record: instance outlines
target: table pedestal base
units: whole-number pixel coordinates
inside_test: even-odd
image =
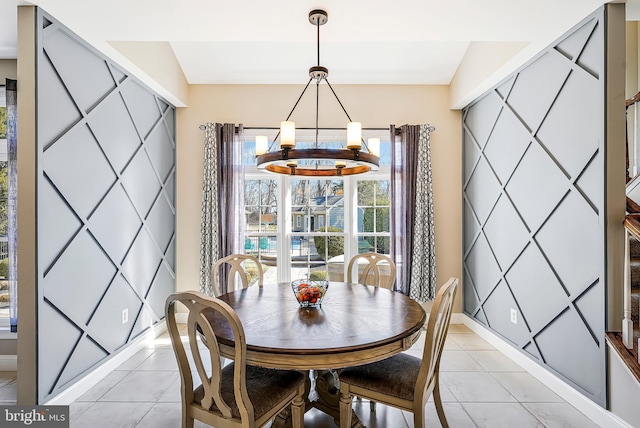
[[[313,370],[315,389],[312,391],[310,378],[307,376],[306,389],[306,410],[315,408],[333,417],[335,422],[339,427],[340,421],[339,398],[340,398],[338,372],[334,370]],[[291,418],[291,410],[288,405],[274,420],[271,428],[288,428],[292,427]],[[365,428],[356,414],[352,412],[351,428]]]

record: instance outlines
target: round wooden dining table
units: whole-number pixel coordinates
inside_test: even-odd
[[[300,308],[289,283],[270,284],[250,287],[223,294],[219,298],[231,306],[238,316],[244,328],[247,348],[247,364],[270,368],[308,370],[320,373],[316,378],[316,390],[320,399],[309,401],[310,405],[339,418],[337,385],[332,380],[335,376],[335,369],[377,361],[409,349],[419,336],[420,330],[426,319],[426,313],[418,303],[402,294],[371,286],[338,282],[331,282],[320,308]],[[212,323],[219,342],[221,355],[233,357],[233,335],[224,322],[214,319]],[[359,422],[352,425],[359,426]]]

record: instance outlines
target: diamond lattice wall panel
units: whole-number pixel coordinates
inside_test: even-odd
[[[475,315],[477,320],[479,314],[477,311],[479,308],[479,300],[477,297],[474,287],[470,285],[472,281],[470,277],[466,271],[465,271],[463,275],[464,280],[463,284],[469,284],[469,288],[470,291],[463,294],[464,306],[465,310]]]
[[[548,215],[565,195],[569,186],[566,176],[562,172],[538,144],[532,144],[524,154],[507,185],[506,190],[518,211],[531,231],[537,230],[546,219]]]
[[[149,233],[146,229],[142,229],[136,238],[125,260],[122,265],[122,271],[127,280],[140,295],[146,295],[162,259],[162,254]]]
[[[605,346],[602,339],[599,344],[590,333],[576,310],[567,310],[546,327],[536,338],[536,343],[546,364],[575,384],[580,390],[590,395],[597,395],[602,387],[602,370],[604,370],[600,346]]]
[[[115,88],[115,82],[112,77],[105,60],[97,56],[89,49],[81,44],[74,41],[72,36],[67,34],[63,28],[47,27],[48,34],[43,40],[44,50],[74,101],[81,111],[85,113],[89,112],[101,99]],[[79,76],[90,76],[90,78],[79,78]]]
[[[494,94],[489,94],[478,102],[479,108],[467,111],[465,115],[465,126],[468,131],[473,137],[478,146],[482,149],[487,142],[496,120],[502,108],[502,102],[500,98]]]
[[[472,244],[476,238],[480,230],[480,226],[468,202],[465,201],[464,206],[463,204],[464,213],[463,217],[464,221],[464,248],[470,248]]]
[[[136,154],[125,170],[122,175],[122,183],[134,206],[141,216],[146,217],[161,188],[161,184],[157,176],[149,158],[145,150],[141,149]]]
[[[40,188],[40,199],[49,209],[43,212],[39,219],[42,229],[40,238],[48,244],[39,248],[40,262],[45,266],[49,267],[73,238],[80,230],[83,225],[74,212],[64,199],[59,195],[55,189],[49,182],[45,180]]]
[[[132,340],[164,318],[163,301],[175,288],[175,108],[52,18],[38,9],[39,51],[37,57],[38,150],[37,219],[38,354],[38,402],[48,401],[127,346]],[[123,311],[128,311],[128,320],[122,322]]]
[[[601,172],[603,169],[603,157],[599,152],[591,160],[588,166],[584,169],[576,183],[577,188],[583,193],[591,205],[595,207],[602,207],[604,202],[604,188],[600,179],[599,181]]]
[[[61,134],[81,120],[82,116],[77,106],[57,74],[55,70],[47,59],[43,58],[39,63],[38,77],[40,86],[46,87],[46,96],[42,96],[38,98],[38,139],[44,146],[53,141]]]
[[[531,140],[531,135],[521,121],[517,118],[512,110],[507,108],[502,110],[495,127],[484,151],[501,183],[507,182],[528,146]]]
[[[57,370],[39,370],[38,387],[44,391],[44,395],[49,395],[54,388],[55,384],[60,372],[64,367],[70,355],[82,336],[82,331],[79,327],[69,320],[61,313],[45,301],[45,303],[39,307],[39,318],[44,318],[48,321],[40,325],[38,331],[38,346],[47,350],[46,354],[42,353],[38,353],[38,362],[39,366],[49,366],[57,368]]]
[[[589,286],[600,277],[604,258],[603,251],[604,244],[598,217],[577,191],[573,191],[564,199],[560,205],[551,215],[536,237],[540,247],[571,296],[576,297]]]
[[[174,165],[171,161],[171,155],[174,149],[172,139],[169,135],[166,128],[160,125],[155,127],[151,132],[147,140],[147,151],[154,167],[163,182],[168,176]]]
[[[110,352],[114,351],[126,344],[129,338],[132,327],[131,323],[122,323],[122,309],[127,310],[128,316],[133,317],[140,311],[143,303],[142,299],[138,296],[122,276],[118,275],[114,280],[96,309],[88,325],[92,338],[98,342],[103,348]]]
[[[537,134],[538,138],[554,159],[572,178],[579,174],[598,148],[598,130],[603,128],[603,118],[599,117],[597,109],[576,109],[575,105],[588,105],[598,94],[597,87],[589,83],[598,81],[591,75],[584,71],[580,72],[572,72],[567,79],[564,86],[549,111]]]
[[[492,212],[484,227],[485,234],[498,263],[502,270],[506,270],[519,255],[522,250],[529,240],[529,234],[524,224],[513,207],[510,201],[505,197],[501,197]]]
[[[173,230],[166,228],[166,224],[171,224],[175,222],[174,215],[171,204],[169,203],[164,195],[160,195],[157,199],[149,214],[147,225],[151,233],[151,235],[155,237],[156,243],[163,252],[165,251],[173,235]]]
[[[517,346],[521,347],[528,343],[530,339],[529,331],[523,321],[522,314],[518,311],[516,302],[505,282],[501,281],[484,303],[483,306],[488,322],[492,329],[512,342]],[[520,323],[513,323],[511,320],[511,310],[515,310],[517,319],[519,319]],[[503,311],[502,308],[509,308],[509,311]]]
[[[466,191],[465,195],[469,202],[478,219],[481,223],[485,222],[501,194],[501,186],[491,169],[486,159],[483,156],[479,161],[466,187]]]
[[[500,268],[492,253],[485,236],[482,233],[478,238],[465,258],[465,264],[466,270],[475,283],[475,291],[479,298],[484,301],[488,296],[500,280]]]
[[[116,272],[116,268],[96,242],[87,231],[82,231],[75,237],[48,271],[42,280],[42,288],[43,296],[69,317],[77,322],[87,323],[89,319],[112,280]]]
[[[605,325],[604,314],[597,309],[601,305],[600,298],[603,291],[603,284],[598,281],[591,286],[579,297],[575,300],[575,304],[579,312],[583,315],[586,326],[590,329],[593,336],[598,340],[604,337],[605,332],[604,325]]]
[[[156,96],[138,82],[132,81],[128,81],[122,85],[122,95],[138,131],[141,137],[146,138],[148,134],[161,118],[161,110]]]
[[[147,301],[151,309],[159,319],[164,317],[166,299],[167,295],[173,292],[174,287],[173,278],[171,272],[165,264],[162,263],[154,279],[153,284],[147,297]]]
[[[527,129],[534,132],[538,129],[564,82],[571,69],[571,64],[562,58],[552,53],[545,53],[539,58],[519,73],[507,99],[508,104],[518,115]]]
[[[605,136],[604,27],[605,14],[603,7],[587,18],[555,43],[463,111],[463,199],[463,229],[464,311],[509,341],[518,349],[602,405],[606,401],[604,348],[606,247],[605,236],[607,208],[604,204],[607,174],[603,160],[607,147]],[[517,311],[517,324],[510,321],[511,308]]]
[[[475,141],[469,132],[465,130],[464,146],[465,153],[469,154],[464,158],[463,173],[464,182],[467,182],[473,172],[480,157],[480,150],[477,145]]]
[[[108,356],[107,352],[93,341],[90,336],[84,336],[79,342],[75,348],[70,360],[67,363],[57,383],[60,387],[64,387],[84,372],[88,370],[95,365]]]
[[[121,173],[134,154],[141,144],[139,137],[127,110],[127,107],[119,93],[114,93],[97,106],[91,113],[88,118],[89,127],[95,136],[106,156],[111,162],[116,172]],[[117,127],[112,126],[115,123],[119,123]]]
[[[102,247],[109,257],[117,264],[122,263],[142,225],[142,220],[138,215],[130,200],[121,185],[116,185],[108,194],[94,212],[90,220],[91,232],[97,240],[101,243]],[[119,230],[117,234],[112,233],[115,230]]]
[[[44,172],[80,217],[86,219],[115,182],[116,176],[95,139],[86,125],[78,125],[61,137],[53,144],[49,146],[43,154]]]
[[[513,294],[519,305],[523,318],[532,332],[540,331],[552,319],[567,308],[568,302],[567,295],[564,291],[561,284],[554,274],[553,270],[546,261],[543,255],[535,244],[527,246],[522,254],[506,274],[506,280]],[[539,303],[540,296],[544,296],[545,300],[544,306]]]

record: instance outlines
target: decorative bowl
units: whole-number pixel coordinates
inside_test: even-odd
[[[294,295],[302,308],[316,308],[320,307],[330,283],[326,280],[316,281],[305,279],[300,279],[292,282],[291,284]]]

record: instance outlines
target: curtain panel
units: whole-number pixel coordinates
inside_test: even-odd
[[[420,302],[434,300],[436,287],[435,230],[430,141],[430,134],[436,128],[426,125],[403,125],[397,137],[395,125],[390,126],[392,147],[391,154],[391,196],[393,203],[391,222],[391,257],[397,265],[396,278],[396,290]]]
[[[217,260],[228,255],[242,252],[244,229],[244,182],[242,157],[243,141],[242,137],[243,127],[232,124],[206,123],[205,128],[203,167],[200,263],[200,290],[206,294],[213,295],[217,293],[211,282],[211,269]],[[228,272],[224,269],[220,274],[221,293],[225,293]]]
[[[8,245],[8,272],[10,311],[9,310],[11,332],[17,332],[18,313],[17,272],[17,248],[18,244],[17,229],[17,117],[17,80],[6,79],[5,91],[6,93],[6,118],[7,159],[8,163],[7,174],[8,178],[7,201],[7,223]]]

